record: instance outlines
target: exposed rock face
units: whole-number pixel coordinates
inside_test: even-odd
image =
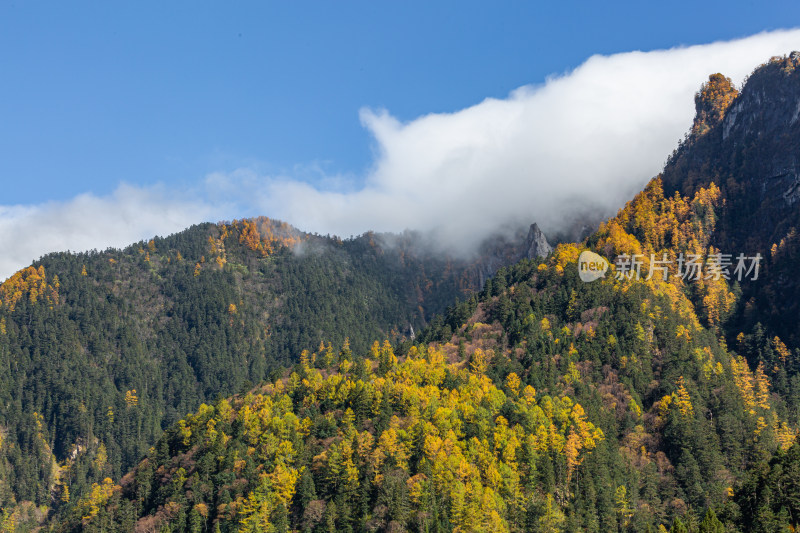
[[[529,259],[533,259],[537,257],[545,257],[551,253],[553,249],[547,240],[545,236],[541,231],[536,223],[535,223],[530,226],[528,235],[526,241],[526,249],[524,257]]]
[[[483,287],[487,279],[494,275],[500,268],[513,264],[523,259],[534,259],[538,257],[545,257],[552,252],[552,248],[537,224],[533,222],[528,229],[527,234],[521,228],[511,240],[503,236],[499,236],[488,240],[482,248],[480,255],[475,264],[473,278],[479,288]]]
[[[795,326],[800,316],[800,280],[796,272],[800,254],[800,123],[800,52],[793,52],[787,56],[774,57],[753,72],[739,93],[725,83],[722,75],[713,75],[697,95],[697,116],[692,133],[670,158],[662,174],[665,195],[670,196],[675,190],[686,197],[713,182],[721,189],[724,206],[718,213],[711,244],[723,253],[752,255],[759,253],[764,257],[759,281],[742,285],[743,296],[738,317],[734,317],[736,328],[747,331],[756,321],[766,325],[795,347],[800,346],[800,333]]]
[[[687,196],[714,181],[722,189],[728,206],[725,217],[718,226],[718,244],[752,248],[765,243],[778,242],[792,226],[800,222],[795,205],[800,198],[800,66],[800,53],[794,52],[787,57],[775,57],[755,70],[739,93],[725,83],[722,75],[713,75],[697,95],[697,116],[692,134],[670,159],[663,174],[666,195],[673,189]]]

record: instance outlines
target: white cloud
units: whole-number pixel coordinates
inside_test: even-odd
[[[122,183],[110,196],[100,197],[90,194],[82,194],[67,202],[51,202],[33,206],[0,206],[0,247],[4,252],[0,257],[0,281],[47,253],[66,250],[81,251],[125,246],[142,239],[176,232],[194,223],[217,217],[220,210],[196,199],[176,198],[164,187],[139,188]]]
[[[611,213],[662,169],[663,163],[690,126],[694,113],[694,94],[711,73],[722,72],[739,84],[756,66],[772,57],[800,48],[800,30],[765,33],[735,41],[650,52],[633,52],[607,56],[593,56],[572,72],[551,78],[541,85],[518,88],[505,99],[489,99],[453,114],[430,114],[402,124],[385,110],[361,110],[362,123],[374,135],[378,156],[362,190],[347,194],[318,190],[310,185],[289,180],[265,179],[263,210],[312,231],[350,235],[368,230],[401,231],[406,228],[435,230],[444,243],[467,248],[493,233],[501,224],[538,222],[546,231],[558,229],[578,210],[589,205]]]
[[[47,252],[121,246],[152,235],[171,233],[197,222],[258,213],[288,221],[303,230],[347,236],[370,230],[401,231],[407,228],[435,231],[444,245],[465,250],[506,224],[537,221],[546,231],[559,227],[583,206],[594,206],[612,212],[661,169],[665,160],[691,125],[694,111],[693,95],[712,72],[722,72],[739,84],[759,63],[800,48],[800,30],[764,33],[740,40],[650,52],[636,52],[592,57],[574,70],[538,85],[519,88],[504,99],[490,99],[452,114],[430,114],[402,124],[386,110],[361,110],[361,121],[375,138],[376,158],[361,187],[353,190],[352,180],[330,175],[317,186],[289,176],[261,176],[249,169],[208,175],[195,194],[163,188],[138,188],[122,184],[111,197],[83,195],[65,203],[0,207],[0,280]]]

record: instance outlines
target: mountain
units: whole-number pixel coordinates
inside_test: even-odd
[[[795,204],[790,166],[797,141],[797,53],[757,67],[740,93],[722,74],[712,75],[696,96],[696,121],[659,176],[581,243],[561,243],[552,252],[536,227],[492,239],[474,260],[441,257],[420,234],[385,235],[370,233],[351,240],[308,235],[268,218],[199,226],[174,236],[103,253],[50,255],[0,286],[0,362],[7,379],[0,383],[0,522],[5,529],[41,526],[53,531],[543,531],[757,531],[787,531],[800,527],[800,354],[796,345],[793,264]],[[585,250],[604,256],[611,266],[593,282],[582,282],[578,263]],[[721,252],[751,260],[763,251],[758,276],[723,266]]]
[[[800,311],[800,280],[795,273],[798,262],[798,229],[800,225],[800,160],[800,51],[784,57],[774,57],[753,72],[740,94],[722,74],[713,75],[696,97],[698,113],[692,132],[670,158],[663,172],[665,196],[675,194],[689,195],[713,182],[720,190],[720,198],[726,208],[719,210],[715,233],[709,243],[722,253],[754,255],[759,252],[764,258],[760,279],[754,283],[742,285],[743,297],[734,315],[731,342],[740,331],[751,335],[757,329],[766,328],[771,336],[778,335],[792,351],[800,347],[800,333],[796,326]]]
[[[712,328],[704,327],[683,286],[657,280],[605,278],[589,284],[579,280],[577,259],[584,246],[560,245],[546,261],[526,260],[500,270],[483,291],[458,305],[413,341],[374,343],[370,350],[358,353],[346,345],[309,352],[282,376],[245,393],[202,407],[169,429],[138,466],[120,480],[97,483],[60,524],[58,531],[616,531],[645,531],[685,520],[696,531],[703,516],[707,527],[735,527],[760,520],[770,527],[781,523],[747,509],[746,473],[774,456],[791,466],[797,453],[796,421],[787,419],[787,403],[774,393],[762,367],[751,369],[745,359],[726,348]],[[618,226],[628,235],[610,234],[610,246],[640,245],[632,234],[644,208],[665,216],[667,212],[648,203],[657,182],[604,227]],[[699,228],[694,238],[710,234],[700,206],[708,199],[702,192],[685,206],[678,205],[681,226]],[[788,493],[800,492],[800,479],[777,478]],[[800,509],[790,500],[791,513]]]
[[[773,241],[790,233],[795,215],[789,176],[755,172],[792,159],[785,150],[799,139],[792,117],[796,108],[797,54],[774,59],[754,71],[740,94],[723,75],[713,75],[697,94],[697,117],[689,135],[668,161],[663,173],[580,244],[561,244],[544,260],[525,259],[499,269],[481,291],[434,318],[419,335],[358,350],[345,343],[309,348],[297,364],[251,390],[202,406],[170,428],[137,466],[125,476],[96,482],[85,496],[61,510],[56,531],[607,531],[791,531],[800,526],[799,355],[790,334],[798,316],[784,299],[765,300],[762,291],[793,290],[792,279],[781,275],[781,250],[794,253],[793,240]],[[733,268],[713,270],[717,252],[755,257],[760,250],[770,250],[757,279],[752,270],[738,280]],[[580,281],[578,262],[584,250],[602,254],[612,264],[604,276],[590,283]],[[687,275],[687,260],[697,258],[702,276]],[[751,332],[738,329],[755,318]]]
[[[369,233],[351,240],[307,234],[281,222],[262,218],[215,224],[202,224],[172,236],[104,252],[49,254],[0,285],[0,369],[0,508],[10,509],[27,501],[33,515],[70,497],[77,498],[106,475],[117,479],[143,456],[166,428],[201,404],[245,390],[298,360],[304,349],[349,342],[353,350],[366,351],[374,338],[400,339],[421,329],[432,316],[481,287],[484,279],[500,267],[530,254],[547,253],[549,245],[537,229],[493,248],[491,256],[468,259],[446,257],[424,246],[424,235],[410,232],[400,235]]]

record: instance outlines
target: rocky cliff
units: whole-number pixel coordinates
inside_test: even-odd
[[[800,52],[793,52],[787,56],[773,57],[750,75],[739,93],[722,74],[714,74],[696,95],[697,116],[691,133],[670,158],[663,172],[665,195],[669,196],[676,192],[687,197],[713,182],[720,188],[725,209],[718,210],[716,225],[710,244],[724,253],[753,255],[759,252],[764,258],[760,280],[742,286],[743,296],[739,310],[734,319],[735,329],[747,331],[760,321],[796,347],[800,345],[800,335],[794,325],[800,317],[800,281],[795,272],[800,256],[797,229],[800,225],[800,92]]]

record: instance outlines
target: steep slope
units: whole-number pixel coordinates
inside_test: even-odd
[[[10,508],[26,500],[43,507],[64,501],[81,494],[108,474],[116,479],[144,455],[165,428],[202,403],[248,389],[275,370],[296,361],[304,347],[316,347],[323,341],[341,344],[347,337],[355,350],[367,350],[373,338],[399,338],[420,329],[432,315],[481,286],[482,278],[507,260],[517,260],[532,250],[529,241],[508,242],[509,252],[497,258],[454,259],[423,251],[420,234],[388,235],[368,234],[349,240],[305,234],[285,224],[263,218],[223,224],[204,224],[164,239],[156,239],[119,250],[79,254],[50,254],[0,285],[0,365],[4,377],[0,387],[0,508]]]
[[[741,332],[752,333],[759,322],[765,327],[770,338],[778,335],[792,351],[800,346],[800,333],[796,326],[800,313],[800,279],[796,274],[799,246],[797,231],[800,226],[800,160],[800,51],[784,57],[775,57],[754,71],[739,94],[721,74],[713,75],[696,97],[698,113],[693,131],[671,157],[663,172],[665,195],[669,197],[676,191],[683,195],[691,195],[701,187],[708,188],[712,181],[720,190],[725,209],[718,211],[718,222],[710,243],[723,253],[752,255],[759,252],[764,258],[761,277],[757,282],[742,286],[743,299],[733,318],[730,342]]]

